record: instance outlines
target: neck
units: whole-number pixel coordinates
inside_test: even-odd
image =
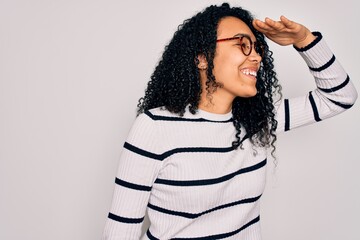
[[[224,94],[221,94],[221,88],[218,88],[216,91],[209,96],[207,96],[207,91],[204,89],[201,95],[201,98],[199,104],[199,109],[212,113],[220,114],[224,114],[229,113],[232,109],[232,103],[235,97],[231,96],[224,96]]]
[[[207,77],[205,71],[200,71],[200,78],[202,90],[200,98],[199,106],[199,109],[212,113],[220,114],[224,114],[229,113],[232,109],[232,105],[233,101],[235,98],[235,96],[225,91],[220,87],[216,88],[216,90],[208,96],[208,92],[206,88],[206,81]]]

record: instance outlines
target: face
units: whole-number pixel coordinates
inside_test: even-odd
[[[253,48],[251,54],[247,57],[242,51],[238,39],[226,41],[217,42],[216,49],[216,53],[214,59],[214,66],[213,73],[217,82],[221,83],[222,87],[215,90],[224,98],[235,98],[236,96],[243,97],[250,97],[255,96],[257,92],[256,85],[256,74],[260,66],[261,58]],[[219,21],[217,39],[230,38],[242,34],[249,35],[252,42],[256,42],[256,38],[248,26],[244,22],[237,18],[233,17],[226,17]]]

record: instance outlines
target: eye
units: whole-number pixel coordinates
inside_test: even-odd
[[[250,45],[246,44],[243,44],[243,47],[247,49],[250,49],[251,48]]]

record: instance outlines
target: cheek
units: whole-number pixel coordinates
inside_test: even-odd
[[[223,55],[216,58],[214,58],[214,71],[213,71],[215,78],[219,81],[225,80],[223,79],[225,78],[233,78],[238,77],[239,73],[239,69],[240,69],[245,60],[245,58],[239,54],[230,54],[228,55]]]
[[[239,69],[246,59],[246,58],[238,47],[234,46],[224,46],[216,48],[216,53],[214,59],[214,68],[213,73],[217,81],[222,82],[228,81],[231,80],[237,80],[235,79],[239,77]]]

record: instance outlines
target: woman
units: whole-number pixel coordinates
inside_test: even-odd
[[[139,102],[137,118],[124,145],[117,174],[113,202],[104,231],[103,239],[261,239],[259,219],[259,201],[264,190],[267,149],[275,150],[276,133],[288,130],[333,116],[351,107],[358,96],[347,75],[318,32],[311,32],[305,27],[282,16],[278,22],[267,18],[263,21],[253,19],[250,13],[241,8],[231,8],[227,3],[220,6],[210,6],[182,24],[167,47],[149,82],[145,95]],[[293,45],[305,61],[314,77],[317,88],[303,97],[274,101],[275,94],[280,96],[280,87],[273,68],[272,54],[263,36],[281,45]],[[140,236],[142,223],[147,209],[150,222],[150,227],[144,236]]]

